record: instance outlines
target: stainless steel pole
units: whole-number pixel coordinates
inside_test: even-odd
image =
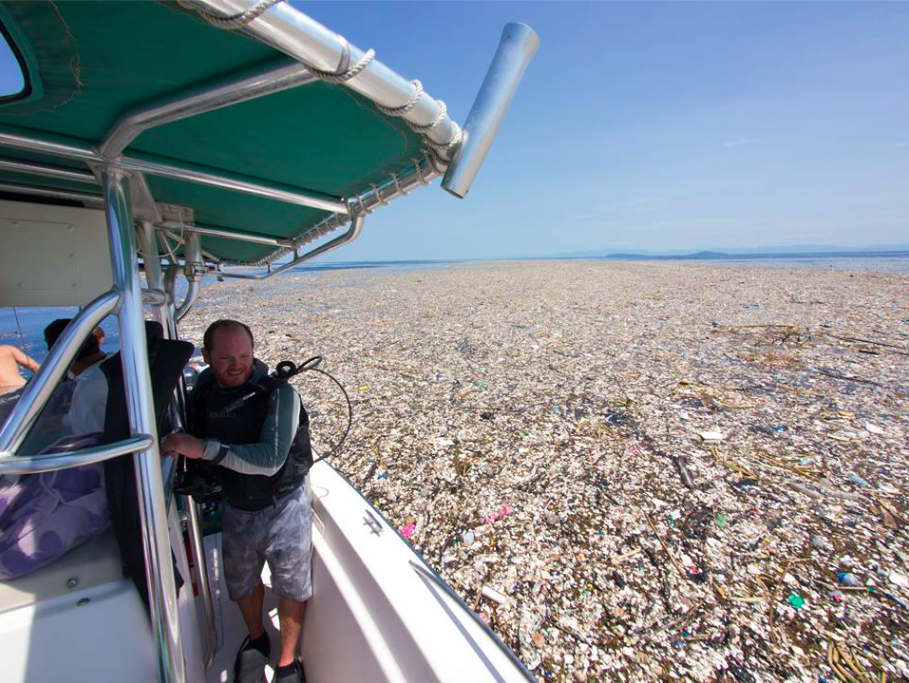
[[[267,279],[318,256],[323,255],[357,239],[362,232],[365,222],[365,214],[356,214],[353,219],[349,228],[345,233],[276,268],[272,268],[272,263],[268,263],[269,268],[265,274],[255,275],[247,274],[222,272],[220,276],[226,278],[247,279],[256,280]]]
[[[204,667],[211,663],[217,648],[217,636],[207,562],[202,536],[198,507],[190,496],[183,496],[183,503],[187,513],[187,526],[192,557],[203,615]],[[160,264],[155,229],[151,222],[142,222],[140,236],[143,249],[148,285],[165,290]],[[166,337],[177,339],[176,322],[171,319],[171,307],[166,301],[163,306],[154,308],[157,318],[164,328]],[[184,383],[181,378],[176,391],[177,409],[174,417],[174,427],[183,427],[186,400]],[[186,251],[187,269],[198,266],[201,261],[201,248],[198,235],[194,235],[195,240],[190,240]],[[153,267],[149,267],[150,260],[154,262]]]
[[[114,286],[121,291],[121,306],[118,313],[124,386],[132,434],[149,434],[154,440],[150,449],[135,453],[136,473],[143,542],[148,582],[152,633],[158,654],[158,678],[160,683],[185,683],[185,668],[179,630],[176,587],[172,568],[171,551],[151,386],[139,280],[135,233],[133,228],[127,178],[121,170],[101,167],[101,178],[103,183]]]
[[[169,323],[169,308],[162,275],[155,228],[150,220],[142,220],[137,231],[139,245],[145,268],[146,283],[147,289],[164,292],[163,300],[155,303],[151,306],[152,316],[155,321],[162,325],[165,338],[176,338],[171,332],[171,327]],[[175,393],[176,407],[172,404],[169,414],[174,425],[178,427],[182,427],[182,420],[181,416],[185,402],[181,381]],[[163,479],[165,486],[165,500],[170,501],[170,491],[175,472],[175,464],[171,461],[163,464]]]
[[[461,199],[466,196],[493,142],[525,71],[539,46],[539,39],[534,30],[524,24],[512,22],[505,26],[495,55],[465,123],[463,140],[446,172],[442,182],[442,188]]]
[[[210,665],[218,646],[218,637],[208,572],[207,561],[201,528],[199,509],[193,498],[187,495],[184,499],[187,513],[187,525],[191,550],[196,573],[196,579],[200,597],[202,610],[206,625],[205,659],[204,664],[206,668]]]
[[[145,268],[146,282],[147,288],[164,291],[163,279],[154,225],[149,221],[142,221],[139,227],[138,237]],[[153,318],[163,326],[166,337],[168,329],[166,310],[167,305],[166,301],[160,306],[156,305],[152,307]]]

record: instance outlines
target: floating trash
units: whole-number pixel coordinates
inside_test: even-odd
[[[854,574],[845,572],[838,572],[837,575],[837,579],[840,584],[845,586],[852,587],[858,587],[862,585],[858,578]]]
[[[726,439],[726,435],[719,431],[704,431],[699,433],[699,436],[705,441],[720,441]]]
[[[904,676],[897,660],[909,659],[888,645],[905,630],[909,587],[890,582],[890,573],[909,575],[909,356],[909,327],[899,321],[909,307],[907,274],[856,273],[851,279],[838,270],[609,262],[475,263],[414,272],[370,269],[286,273],[251,290],[241,282],[203,289],[199,304],[181,323],[181,331],[199,345],[206,325],[217,318],[241,318],[256,334],[256,355],[271,366],[317,354],[350,392],[355,420],[343,450],[328,460],[403,533],[413,523],[408,542],[496,632],[541,681],[631,681],[754,682],[836,675],[827,666],[827,643],[847,633],[857,659],[868,653],[891,660],[888,681]],[[326,453],[346,428],[346,403],[335,385],[309,373],[293,380],[310,415],[314,448]],[[877,590],[839,582],[836,571],[876,580]],[[504,605],[481,594],[484,586],[507,598]],[[795,592],[808,602],[798,610],[786,600]],[[741,303],[756,300],[762,310],[743,309]],[[512,512],[483,524],[508,504]],[[848,481],[854,472],[874,488]],[[767,620],[775,607],[773,635]]]

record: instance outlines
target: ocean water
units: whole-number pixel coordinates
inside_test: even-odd
[[[681,257],[632,257],[527,259],[535,261],[662,262],[689,263],[713,266],[832,269],[886,273],[909,274],[909,252],[874,253],[856,252],[837,254],[803,254],[728,256],[713,255],[709,258]],[[74,316],[78,310],[74,307],[46,308],[0,308],[0,344],[14,344],[41,363],[48,353],[43,338],[43,328],[54,319]],[[421,260],[417,261],[344,262],[300,266],[290,269],[290,273],[317,275],[349,270],[380,273],[404,273],[425,272],[495,261],[465,260]],[[106,335],[104,350],[110,352],[117,351],[119,341],[116,320],[111,317],[102,322]],[[202,286],[209,287],[215,285],[213,277]],[[282,276],[276,275],[274,281],[279,282]],[[521,259],[502,259],[501,262]]]
[[[44,327],[57,318],[73,318],[79,310],[75,307],[20,307],[16,308],[2,307],[0,311],[0,344],[13,344],[39,362],[43,362],[47,354],[43,333]],[[105,333],[105,341],[101,350],[114,353],[119,347],[119,335],[115,318],[109,317],[100,324]]]
[[[845,252],[824,254],[811,253],[736,255],[712,255],[708,258],[698,258],[697,255],[674,257],[639,257],[635,256],[621,257],[600,257],[586,258],[580,260],[634,262],[672,262],[708,265],[741,267],[802,268],[843,270],[903,274],[909,273],[909,252]]]

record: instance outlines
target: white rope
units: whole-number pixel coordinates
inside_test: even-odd
[[[396,190],[397,195],[403,196],[407,194],[400,185],[399,179],[397,173],[391,173],[391,177]]]
[[[429,184],[429,181],[425,177],[422,170],[421,165],[421,160],[416,159],[415,157],[410,160],[413,161],[416,173],[421,184],[421,185],[425,186]]]
[[[419,134],[424,135],[431,131],[443,121],[447,114],[447,106],[444,101],[438,100],[437,102],[440,108],[439,114],[435,118],[430,124],[422,125],[417,124],[407,121],[407,125],[415,132]]]
[[[360,73],[372,62],[375,57],[375,51],[370,48],[354,67],[340,72],[323,71],[306,64],[308,70],[317,78],[326,82],[337,84],[345,83],[355,77]],[[350,58],[349,51],[349,45],[345,45],[344,55],[341,61],[342,65],[348,63]]]
[[[204,20],[212,25],[225,30],[236,30],[244,27],[259,17],[272,6],[286,0],[261,0],[253,7],[243,12],[227,16],[221,16],[213,14],[201,7],[190,3],[185,0],[181,0],[180,5],[196,10]]]
[[[435,172],[441,174],[445,172],[447,168],[447,160],[443,159],[437,149],[431,147],[427,149],[427,157],[432,167]]]
[[[438,99],[439,112],[429,124],[418,124],[404,120],[410,129],[425,139],[426,143],[432,147],[433,152],[428,156],[436,172],[443,172],[449,161],[450,153],[462,140],[462,130],[454,123],[455,132],[450,141],[446,143],[440,143],[430,139],[428,134],[447,119],[447,105]],[[349,67],[351,59],[351,45],[342,38],[343,42],[342,54],[337,71],[325,71],[308,64],[304,64],[313,76],[322,81],[335,84],[343,84],[358,76],[375,58],[375,50],[369,48],[353,67]],[[244,27],[256,19],[272,6],[285,0],[261,0],[248,10],[231,16],[217,16],[186,0],[179,0],[180,4],[198,12],[204,20],[217,27],[229,30],[234,30]],[[393,107],[374,102],[377,109],[385,115],[395,117],[404,117],[416,107],[424,93],[422,83],[416,79],[412,81],[413,91],[405,104]]]
[[[379,111],[389,116],[398,117],[402,117],[414,108],[419,100],[423,93],[423,88],[422,84],[418,79],[411,82],[414,87],[414,91],[407,103],[398,107],[388,107],[375,102],[375,104]]]
[[[381,192],[376,184],[371,184],[371,187],[380,204],[383,206],[386,206],[390,203],[385,199],[383,198]]]

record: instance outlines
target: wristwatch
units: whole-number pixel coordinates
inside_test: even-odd
[[[216,465],[220,463],[226,456],[229,452],[230,446],[226,444],[221,444],[217,456],[208,462]]]

